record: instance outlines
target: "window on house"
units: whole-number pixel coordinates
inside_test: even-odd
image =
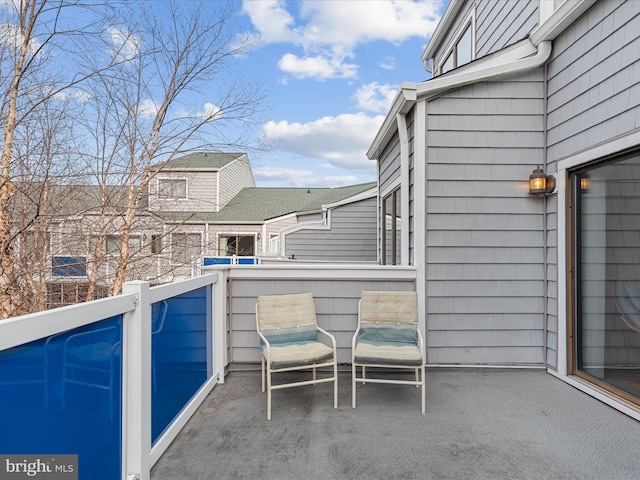
[[[382,215],[383,219],[382,226],[382,264],[391,265],[395,265],[400,264],[401,260],[401,201],[400,188],[398,188],[383,198],[382,209]]]
[[[172,248],[172,260],[177,263],[188,264],[194,259],[200,256],[201,252],[201,235],[198,233],[173,233],[171,246]]]
[[[119,255],[120,251],[120,236],[112,235],[107,235],[105,245],[107,255]]]
[[[151,238],[150,245],[151,250],[151,254],[160,254],[162,251],[162,236],[157,234],[152,234],[150,238]]]
[[[640,369],[640,268],[640,152],[635,152],[571,172],[572,249],[572,294],[568,297],[573,299],[572,318],[572,373],[635,403],[640,405],[640,390],[637,386]]]
[[[473,60],[472,25],[470,21],[465,29],[455,42],[451,50],[446,57],[441,67],[441,73],[445,73],[453,69],[469,63]]]
[[[158,184],[158,196],[161,198],[168,198],[177,199],[186,198],[186,179],[159,179]]]
[[[221,235],[219,238],[219,247],[218,251],[220,256],[255,256],[255,243],[256,237],[253,235]]]
[[[61,277],[72,276],[70,277],[86,276],[86,257],[58,256],[54,256],[52,259],[52,276]]]

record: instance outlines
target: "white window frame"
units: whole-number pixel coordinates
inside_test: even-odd
[[[436,72],[440,75],[444,73],[442,69],[446,61],[450,55],[454,55],[455,50],[460,40],[468,28],[471,28],[471,59],[469,63],[476,59],[476,38],[475,15],[475,6],[462,23],[452,40],[448,45],[437,66]],[[454,62],[453,70],[461,66]]]
[[[557,245],[557,283],[558,287],[557,312],[557,371],[548,368],[548,372],[608,405],[640,421],[640,412],[593,387],[569,375],[568,354],[568,340],[569,328],[567,314],[568,302],[572,300],[567,298],[568,274],[566,266],[568,259],[567,247],[570,233],[568,229],[567,184],[569,171],[599,159],[622,152],[640,145],[640,132],[635,132],[562,159],[558,161],[557,183],[558,187],[557,202],[557,230],[558,234]]]
[[[186,200],[188,197],[188,189],[189,187],[187,179],[182,177],[178,178],[172,177],[163,177],[157,179],[157,197],[162,200]],[[173,184],[176,182],[184,182],[184,196],[177,196],[173,195],[174,190]],[[161,186],[160,186],[162,182],[171,182],[171,192],[169,195],[165,195],[161,194]]]

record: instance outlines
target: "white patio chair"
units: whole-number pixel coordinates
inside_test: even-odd
[[[257,331],[261,341],[260,347],[262,370],[262,392],[265,392],[265,379],[267,394],[267,419],[271,420],[271,399],[273,390],[329,382],[334,382],[334,409],[338,404],[337,354],[335,337],[317,325],[314,299],[311,293],[259,296],[256,306],[256,319]],[[273,384],[272,375],[278,373],[295,371],[312,369],[312,379],[287,383]],[[333,367],[333,373],[331,377],[318,379],[316,370],[322,367]],[[318,341],[318,333],[324,334],[330,345]]]
[[[358,313],[358,326],[352,340],[352,407],[356,408],[356,383],[408,384],[421,388],[422,413],[425,414],[425,359],[423,338],[419,329],[417,296],[416,292],[398,291],[363,291],[359,302]],[[397,370],[411,369],[415,371],[415,380],[388,378],[375,378],[367,377],[369,367]],[[358,366],[361,370],[361,377],[357,376]]]

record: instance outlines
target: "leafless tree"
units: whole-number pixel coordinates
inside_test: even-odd
[[[76,195],[84,191],[80,185],[90,184],[93,197],[78,214],[81,218],[72,230],[59,230],[59,235],[94,251],[87,265],[90,297],[100,279],[100,266],[108,262],[107,245],[117,238],[119,247],[109,252],[117,259],[108,278],[112,295],[120,292],[128,273],[148,243],[131,243],[150,183],[167,161],[190,151],[250,151],[253,147],[248,138],[265,95],[260,85],[246,83],[234,67],[237,57],[249,48],[249,39],[236,35],[233,25],[234,4],[156,1],[151,9],[145,2],[120,3],[67,0],[13,0],[0,8],[6,17],[4,33],[0,35],[0,117],[2,132],[0,179],[0,319],[42,308],[46,258],[51,256],[46,235],[38,240],[32,232],[51,232],[51,225],[44,225],[60,214],[60,202],[51,198],[56,187],[76,185]],[[61,143],[60,124],[74,134]],[[38,251],[39,262],[26,262],[30,249]],[[197,104],[191,95],[207,93],[206,103]],[[37,125],[46,126],[40,135],[35,134]],[[65,108],[56,108],[56,102],[67,101]],[[20,191],[21,201],[16,202],[16,191]]]
[[[128,15],[119,25],[112,27],[105,49],[117,61],[112,68],[104,71],[94,57],[87,59],[88,71],[102,71],[88,82],[93,115],[87,115],[85,128],[96,152],[94,170],[97,182],[103,186],[118,185],[121,198],[109,200],[109,208],[102,208],[100,228],[106,232],[116,227],[119,232],[118,260],[111,281],[111,294],[119,294],[134,255],[130,240],[139,216],[141,203],[147,194],[150,183],[166,162],[189,151],[200,150],[216,151],[251,147],[242,133],[247,131],[265,95],[259,85],[243,83],[241,78],[228,72],[231,63],[250,46],[247,39],[238,37],[231,27],[233,4],[159,2],[153,10]],[[203,106],[190,103],[190,95],[205,92],[209,100]],[[131,25],[130,18],[137,20]]]

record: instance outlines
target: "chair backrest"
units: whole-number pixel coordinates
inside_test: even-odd
[[[256,308],[256,322],[258,331],[265,335],[270,343],[285,343],[313,341],[317,339],[317,323],[314,299],[311,293],[303,293],[299,294],[290,294],[259,296]]]
[[[390,326],[397,325],[418,325],[418,312],[417,293],[410,291],[362,291],[359,307],[359,320],[360,324],[374,324]]]
[[[409,345],[417,345],[419,337],[418,332],[418,319],[417,296],[416,292],[404,291],[363,291],[360,298],[358,314],[359,325],[358,342],[378,345],[393,344],[398,346]]]

